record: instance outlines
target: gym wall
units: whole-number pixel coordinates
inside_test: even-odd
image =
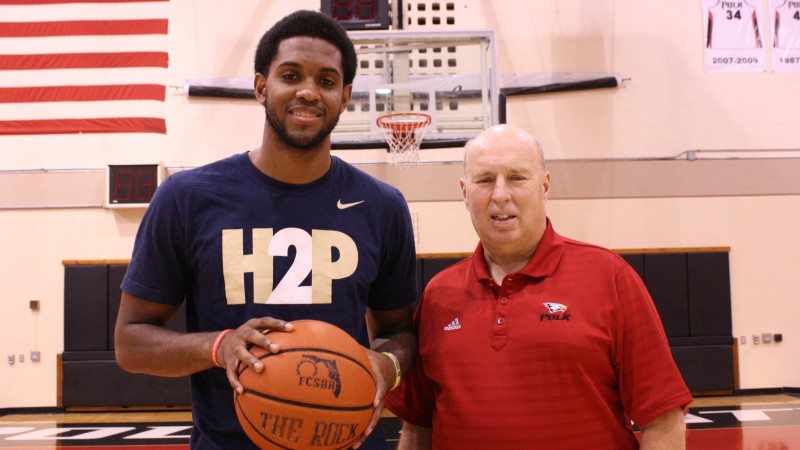
[[[708,74],[703,71],[701,6],[698,1],[650,2],[615,0],[458,0],[455,25],[457,29],[488,28],[497,30],[500,72],[615,72],[629,79],[619,88],[531,95],[509,99],[508,121],[536,133],[543,141],[547,158],[553,162],[579,159],[668,158],[689,150],[746,150],[734,156],[748,158],[741,191],[711,195],[700,192],[676,194],[669,180],[658,180],[661,195],[639,198],[625,194],[598,198],[553,197],[547,208],[559,233],[616,249],[729,247],[733,334],[748,336],[748,343],[738,347],[740,388],[800,387],[800,328],[796,322],[796,274],[800,269],[800,237],[796,231],[800,216],[800,195],[790,189],[765,195],[747,195],[766,180],[784,179],[788,186],[796,176],[769,169],[759,162],[767,150],[800,148],[800,128],[796,123],[796,99],[800,97],[799,75],[770,73]],[[318,9],[318,1],[273,2],[250,0],[230,2],[174,0],[169,3],[169,85],[166,102],[168,134],[1,136],[0,144],[0,179],[13,170],[60,169],[99,169],[110,163],[147,160],[162,161],[169,167],[195,166],[255,147],[260,141],[263,114],[255,101],[189,98],[181,91],[187,78],[250,77],[254,47],[263,30],[294,8]],[[24,363],[0,363],[0,379],[9,389],[0,390],[0,408],[46,407],[56,405],[56,355],[64,350],[64,260],[128,259],[142,211],[37,206],[0,209],[0,355],[26,355]],[[454,176],[451,199],[410,202],[418,230],[418,250],[423,253],[470,252],[478,241],[458,193]],[[753,333],[784,333],[781,344],[751,345]],[[553,178],[554,186],[568,186],[576,181],[564,176]],[[42,361],[31,363],[29,351],[41,350]],[[40,300],[39,312],[29,310],[29,300]],[[20,185],[13,189],[23,191],[37,187]],[[0,196],[19,195],[6,189]],[[69,186],[58,189],[68,195]]]

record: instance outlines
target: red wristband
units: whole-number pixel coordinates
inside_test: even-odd
[[[219,362],[217,358],[218,354],[217,355],[218,350],[223,338],[229,333],[233,331],[232,329],[226,329],[219,333],[212,347],[211,353],[211,357],[213,365],[221,368],[223,367]]]

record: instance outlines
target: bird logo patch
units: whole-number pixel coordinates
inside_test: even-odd
[[[567,308],[566,305],[560,304],[562,303],[548,302],[544,302],[543,304],[547,309],[549,313],[551,313],[566,312]]]
[[[539,314],[540,321],[570,321],[570,314],[566,314],[567,306],[563,304],[555,302],[544,302],[543,304],[548,312]]]

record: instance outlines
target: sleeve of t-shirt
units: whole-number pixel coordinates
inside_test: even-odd
[[[425,375],[424,362],[418,356],[413,367],[395,390],[390,391],[384,399],[384,405],[397,416],[405,421],[418,426],[432,427],[433,415],[436,400],[435,395],[435,387],[433,381]],[[418,329],[424,303],[424,293],[414,319]]]
[[[430,380],[424,374],[424,369],[422,361],[419,358],[407,376],[395,390],[389,392],[384,399],[385,406],[398,417],[407,422],[424,427],[432,427],[433,412],[435,401],[433,387]]]
[[[652,300],[643,283],[630,266],[625,264],[617,270],[616,279],[619,317],[616,325],[615,360],[620,392],[625,412],[639,427],[643,426],[670,410],[688,405],[693,399],[672,357],[661,322]]]
[[[412,223],[409,210],[406,201],[400,192],[395,190],[394,194],[389,197],[390,205],[387,222],[387,231],[384,236],[383,250],[378,274],[370,289],[369,298],[369,307],[378,310],[386,311],[400,308],[412,303],[416,300],[417,295],[416,264],[416,254]]]
[[[121,286],[123,291],[142,299],[164,304],[177,304],[183,300],[187,287],[186,276],[188,272],[184,254],[185,233],[175,198],[175,185],[173,177],[169,177],[157,190],[143,217],[135,239],[131,260]]]

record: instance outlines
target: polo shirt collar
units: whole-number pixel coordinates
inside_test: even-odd
[[[517,273],[526,275],[532,277],[547,277],[552,275],[555,271],[561,259],[564,250],[565,244],[564,238],[557,234],[553,228],[550,219],[547,218],[545,231],[533,255],[527,264],[520,270]],[[477,247],[473,254],[472,259],[473,272],[478,281],[491,280],[486,262],[483,244],[479,242]]]

